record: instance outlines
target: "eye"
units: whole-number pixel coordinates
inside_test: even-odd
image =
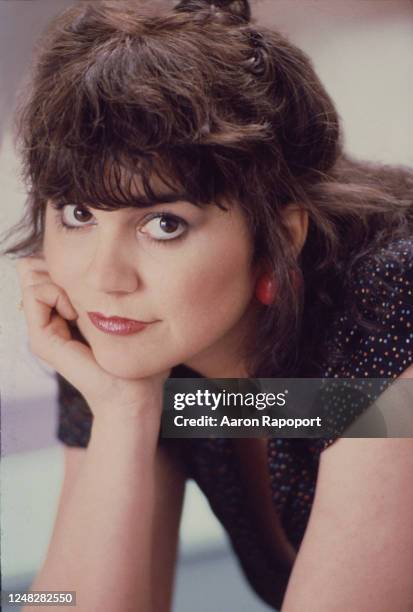
[[[93,215],[83,206],[75,204],[66,204],[62,206],[59,206],[61,219],[62,224],[67,228],[75,229],[87,225],[92,225],[87,222],[93,219]]]
[[[179,238],[186,230],[188,225],[186,221],[181,218],[174,215],[163,213],[159,213],[157,216],[153,217],[146,222],[139,231],[144,234],[148,234],[151,239],[158,241],[166,241]]]

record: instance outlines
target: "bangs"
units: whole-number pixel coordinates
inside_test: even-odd
[[[209,178],[206,182],[210,189],[202,189],[200,178],[194,167],[193,158],[188,165],[182,155],[178,161],[166,157],[162,158],[159,154],[137,156],[132,159],[124,154],[116,156],[111,152],[98,153],[85,159],[80,149],[71,149],[69,154],[61,149],[57,155],[50,155],[47,166],[43,168],[43,180],[38,182],[37,197],[44,201],[50,200],[87,205],[88,207],[109,211],[129,207],[146,207],[158,204],[185,200],[200,206],[215,202],[220,208],[220,194],[210,188],[217,183]]]
[[[223,200],[231,196],[228,187],[210,155],[196,146],[189,150],[179,150],[175,147],[166,152],[146,153],[137,153],[131,157],[131,151],[114,152],[113,149],[99,148],[92,154],[89,148],[88,155],[82,146],[67,148],[61,145],[60,148],[50,148],[44,164],[41,165],[41,176],[35,177],[32,183],[37,199],[45,201],[50,200],[81,204],[103,210],[114,210],[127,207],[146,207],[162,203],[186,200],[199,206],[213,203],[224,209]]]
[[[141,156],[131,159],[125,156],[119,158],[111,153],[84,158],[80,150],[73,149],[69,154],[61,152],[56,156],[50,157],[47,166],[43,168],[43,179],[34,183],[36,199],[45,202],[49,200],[87,205],[89,207],[108,211],[129,207],[147,207],[162,203],[186,201],[198,206],[213,204],[224,210],[228,210],[223,202],[232,199],[226,183],[216,176],[211,168],[211,162],[202,162],[200,152],[196,150],[188,156],[183,151],[178,155],[171,152],[168,157],[162,157],[158,154]]]

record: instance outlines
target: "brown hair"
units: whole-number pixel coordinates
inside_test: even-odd
[[[255,262],[266,262],[276,274],[279,299],[263,313],[249,353],[251,375],[266,377],[316,374],[326,323],[343,299],[357,262],[397,238],[411,235],[413,222],[413,174],[409,169],[381,167],[350,160],[342,151],[339,120],[335,107],[315,73],[307,56],[277,32],[252,24],[247,0],[183,0],[172,10],[160,2],[103,1],[77,3],[54,20],[44,36],[35,65],[34,74],[17,117],[17,136],[28,193],[26,215],[11,233],[27,228],[28,235],[3,253],[20,255],[34,253],[42,242],[45,202],[49,199],[77,202],[104,210],[165,202],[165,193],[155,193],[150,178],[156,175],[187,199],[201,206],[212,203],[224,208],[227,201],[238,201],[248,218],[255,247]],[[297,262],[289,234],[280,214],[289,202],[299,202],[308,212],[310,220],[308,238]],[[297,270],[305,280],[297,293],[290,271]],[[136,176],[144,187],[137,196]]]

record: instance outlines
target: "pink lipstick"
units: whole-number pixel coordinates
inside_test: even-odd
[[[89,319],[90,319],[94,326],[105,333],[119,335],[130,335],[141,331],[147,327],[151,322],[144,322],[118,317],[105,317],[99,313],[93,312],[88,312]]]

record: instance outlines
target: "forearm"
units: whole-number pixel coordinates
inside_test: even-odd
[[[148,414],[139,419],[120,420],[110,419],[95,421],[82,470],[73,488],[72,494],[64,512],[56,524],[46,560],[41,572],[32,586],[32,590],[75,590],[77,595],[77,609],[81,612],[100,612],[103,608],[120,612],[144,610],[150,610],[150,579],[151,529],[154,507],[154,470],[158,427],[152,415]]]

